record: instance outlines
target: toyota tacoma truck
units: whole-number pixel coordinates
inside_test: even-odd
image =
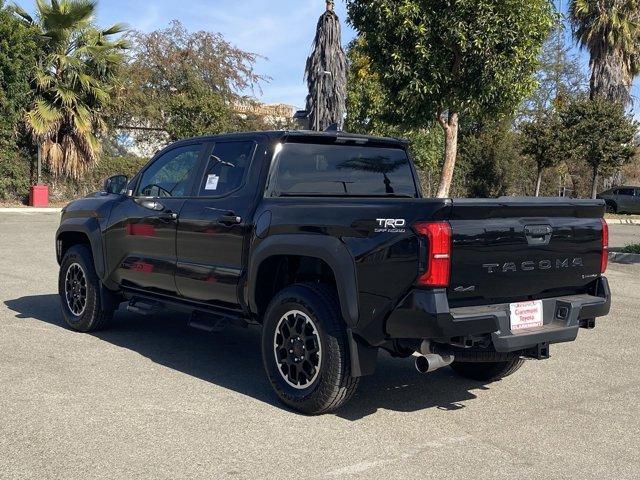
[[[399,358],[413,356],[420,373],[448,366],[461,376],[487,383],[514,373],[526,359],[548,359],[551,344],[576,340],[579,328],[592,329],[597,318],[610,312],[610,292],[606,277],[608,233],[604,201],[549,198],[456,199],[423,197],[406,141],[336,132],[279,131],[211,136],[178,141],[161,151],[132,179],[118,175],[105,180],[104,191],[72,202],[64,208],[55,242],[60,271],[58,287],[64,319],[70,328],[87,333],[103,326],[124,301],[129,310],[148,315],[167,309],[185,312],[191,327],[214,332],[229,324],[260,324],[262,357],[266,375],[278,397],[290,408],[308,414],[326,413],[344,404],[354,393],[361,377],[374,373],[380,348]]]

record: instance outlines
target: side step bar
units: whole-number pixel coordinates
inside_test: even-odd
[[[151,315],[159,313],[163,309],[163,305],[161,303],[148,300],[143,300],[132,298],[127,306],[128,311],[142,315]]]
[[[158,314],[166,310],[172,310],[190,314],[188,326],[200,330],[208,332],[221,332],[230,324],[246,328],[249,322],[245,319],[231,313],[200,309],[198,307],[176,302],[156,300],[151,298],[133,295],[130,300],[127,306],[128,311],[145,316]]]
[[[188,324],[189,327],[211,333],[216,332],[220,332],[226,329],[230,322],[228,318],[224,318],[226,317],[195,311],[191,315]]]

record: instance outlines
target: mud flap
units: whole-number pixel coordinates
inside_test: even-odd
[[[349,346],[351,369],[351,377],[359,377],[373,374],[376,368],[378,348],[369,346],[354,336],[351,329],[347,329],[347,334]]]

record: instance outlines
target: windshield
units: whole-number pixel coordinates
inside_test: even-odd
[[[345,196],[395,196],[417,198],[417,192],[408,157],[404,149],[358,146],[310,144],[305,143],[285,143],[273,163],[270,185],[275,196],[299,196],[310,195]]]

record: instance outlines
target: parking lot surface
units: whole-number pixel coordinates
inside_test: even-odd
[[[63,326],[57,299],[57,269],[52,242],[60,214],[6,214],[0,217],[0,479],[58,479],[303,478],[574,479],[640,479],[640,265],[610,265],[608,275],[613,293],[612,312],[591,331],[581,330],[577,342],[552,347],[549,361],[527,361],[519,373],[489,385],[456,377],[449,368],[421,376],[410,359],[398,360],[381,353],[376,375],[364,378],[354,399],[336,414],[305,418],[280,406],[266,379],[260,361],[260,330],[231,328],[223,333],[206,334],[188,329],[181,315],[138,316],[121,309],[108,329],[94,334],[74,333]],[[625,239],[640,240],[630,229],[622,231]]]
[[[630,244],[636,244],[640,243],[640,225],[634,224],[609,224],[610,236],[610,246],[613,248],[620,248]]]

